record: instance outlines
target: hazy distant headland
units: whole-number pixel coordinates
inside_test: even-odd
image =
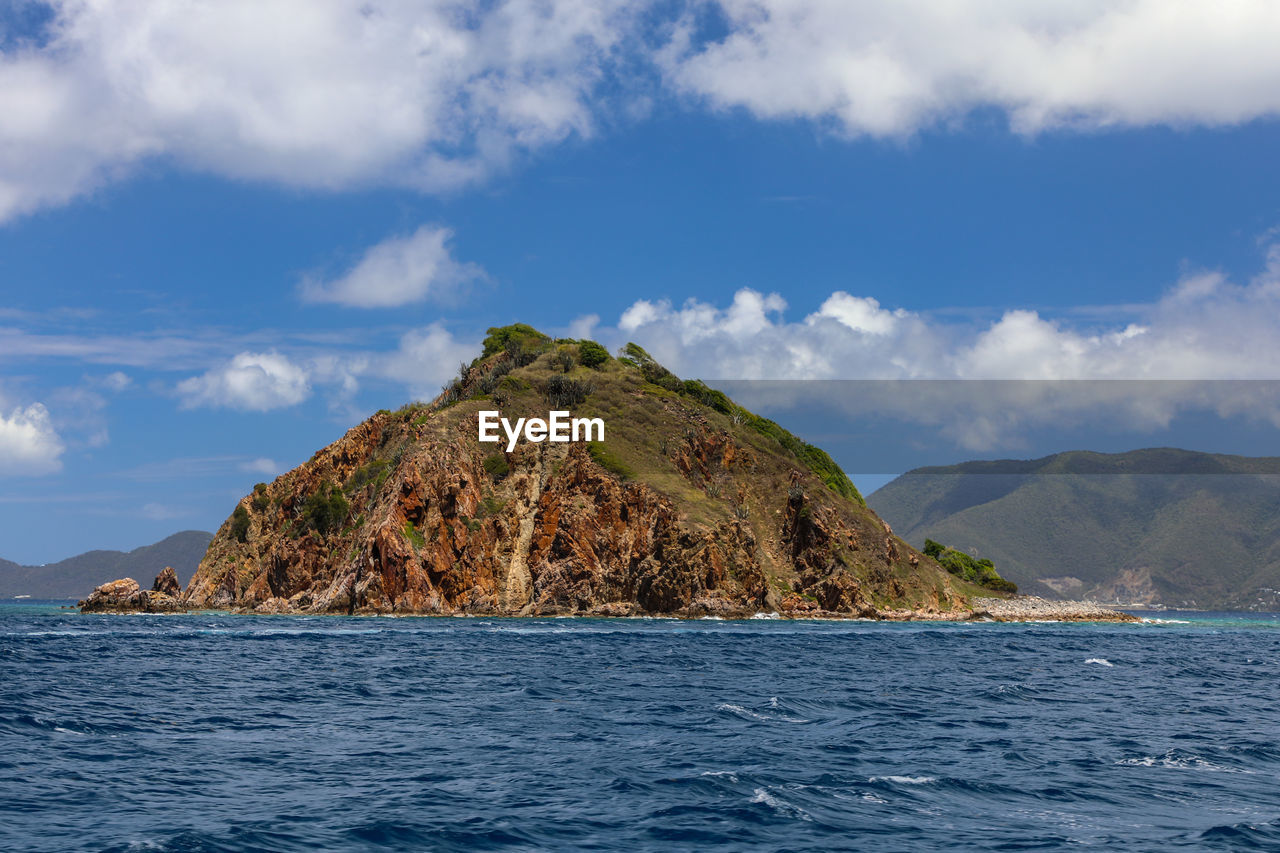
[[[906,540],[920,545],[929,537],[995,562],[1022,591],[1051,596],[1196,609],[1280,610],[1280,458],[1210,454],[1164,447],[1112,454],[1076,451],[1030,460],[981,461],[912,470],[870,495],[867,500]]]
[[[0,599],[24,596],[36,599],[74,599],[82,597],[86,591],[115,578],[132,575],[150,578],[167,566],[172,567],[183,583],[190,579],[213,537],[209,532],[192,530],[176,533],[158,542],[126,552],[110,550],[94,550],[56,562],[38,566],[21,565],[7,560],[0,560]]]

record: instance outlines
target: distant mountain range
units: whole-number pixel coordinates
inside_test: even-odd
[[[172,566],[183,584],[190,578],[213,537],[211,533],[202,531],[183,531],[170,536],[156,543],[127,552],[108,550],[96,550],[43,566],[27,566],[0,559],[0,600],[22,595],[38,599],[82,599],[98,585],[123,576],[133,577],[148,587],[152,578],[166,566]]]
[[[1280,610],[1280,457],[1253,458],[1158,448],[1115,454],[1069,452],[1029,461],[1003,460],[916,469],[897,478],[868,497],[868,503],[907,541],[919,548],[929,538],[994,561],[998,571],[1024,591],[1049,596],[1208,609]]]

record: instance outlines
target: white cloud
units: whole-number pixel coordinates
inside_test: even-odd
[[[247,472],[261,474],[267,476],[274,477],[282,471],[281,466],[273,460],[268,458],[258,458],[246,461],[240,464],[240,469]]]
[[[244,352],[237,355],[230,361],[199,376],[184,380],[176,386],[184,408],[207,407],[222,407],[255,411],[264,411],[298,404],[310,395],[311,389],[307,371],[278,352],[272,351],[265,353]]]
[[[824,302],[820,308],[817,316],[832,318],[854,331],[877,335],[886,335],[893,332],[899,319],[907,317],[907,313],[902,308],[892,312],[881,308],[877,299],[866,297],[854,297],[843,291],[837,291]]]
[[[1114,125],[1184,124],[1229,125],[1280,112],[1280,7],[1268,0],[1209,3],[1192,0],[1048,0],[1044,2],[896,0],[721,0],[714,4],[727,17],[727,36],[707,45],[690,39],[695,17],[691,14],[663,60],[671,84],[718,107],[743,107],[762,119],[822,119],[851,135],[901,136],[988,106],[1005,111],[1016,131],[1033,132],[1055,127],[1093,128]]]
[[[131,378],[126,374],[120,371],[115,371],[102,378],[102,385],[109,390],[117,392],[125,390],[133,384]]]
[[[376,376],[405,384],[416,399],[433,399],[444,383],[457,374],[461,362],[469,362],[481,352],[479,340],[458,340],[438,322],[423,328],[410,331],[401,338],[397,350],[371,358],[366,369]]]
[[[593,337],[595,328],[599,325],[600,321],[599,315],[593,313],[580,316],[574,319],[570,324],[567,336],[578,339],[590,339]]]
[[[49,0],[55,18],[41,38],[12,43],[0,61],[0,220],[79,197],[153,160],[226,177],[329,190],[387,184],[436,191],[462,187],[509,166],[516,159],[617,120],[640,121],[658,94],[654,81],[718,108],[743,107],[761,119],[814,119],[848,134],[898,137],[990,107],[1004,112],[1018,131],[1169,124],[1229,125],[1280,112],[1280,8],[1268,0],[1048,0],[1044,2],[893,0],[692,0],[684,5],[612,0],[502,0],[481,5],[455,0],[223,0],[219,2]],[[693,36],[708,11],[727,26],[724,38],[708,43]]]
[[[620,317],[619,328],[625,332],[633,331],[654,322],[658,317],[670,315],[670,303],[663,301],[656,303],[645,300],[638,300],[629,307]]]
[[[34,403],[24,408],[19,407],[12,410],[9,416],[0,415],[0,475],[39,475],[53,473],[62,469],[61,456],[65,447],[54,427],[47,409],[41,403]]]
[[[358,263],[344,275],[330,282],[307,280],[302,284],[302,296],[309,301],[328,302],[367,308],[398,306],[448,294],[465,283],[483,277],[483,271],[474,264],[457,262],[452,258],[448,245],[452,230],[423,224],[413,234],[390,238],[368,249]]]
[[[925,314],[882,307],[876,299],[837,291],[800,322],[788,321],[782,316],[785,305],[778,295],[739,289],[727,310],[689,299],[680,310],[668,303],[639,300],[622,313],[617,327],[678,372],[693,370],[711,379],[1182,379],[1280,379],[1280,254],[1268,249],[1266,269],[1245,285],[1235,284],[1219,273],[1194,273],[1177,282],[1158,302],[1139,308],[1141,322],[1079,328],[1031,310],[1011,309],[989,324],[968,326],[940,322]]]
[[[379,183],[441,190],[467,184],[509,163],[515,155],[593,131],[593,102],[611,56],[637,10],[619,0],[508,0],[478,7],[456,0],[427,2],[344,0],[225,0],[215,3],[89,0],[50,0],[56,16],[42,39],[9,49],[0,61],[0,218],[66,201],[111,180],[147,158],[162,157],[186,167],[232,177],[328,190]]]
[[[778,297],[741,289],[727,310],[692,300],[677,310],[668,302],[638,301],[625,311],[611,335],[615,342],[633,339],[679,375],[714,380],[942,380],[870,383],[844,387],[798,382],[738,388],[764,406],[832,404],[851,416],[882,414],[934,425],[961,445],[971,449],[991,448],[1025,425],[1122,424],[1127,428],[1160,429],[1185,410],[1245,416],[1280,426],[1280,257],[1268,250],[1266,268],[1250,282],[1237,285],[1218,273],[1197,273],[1177,282],[1159,302],[1140,308],[1140,321],[1083,326],[1016,308],[987,323],[945,323],[925,314],[882,307],[876,299],[837,292],[801,321],[785,319]],[[1184,380],[1151,382],[1007,382],[1003,380]],[[1200,380],[1271,380],[1264,383],[1205,382]]]
[[[710,378],[747,379],[815,378],[911,378],[933,368],[941,357],[934,332],[922,317],[903,311],[886,311],[874,300],[837,292],[827,299],[819,310],[798,322],[789,322],[782,316],[787,304],[778,294],[762,294],[746,288],[737,291],[729,308],[723,309],[691,299],[675,310],[669,302],[637,301],[622,314],[617,327],[674,370]]]

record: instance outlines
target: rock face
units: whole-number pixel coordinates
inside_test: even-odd
[[[77,602],[82,612],[145,612],[150,613],[173,612],[185,612],[188,608],[180,598],[181,594],[173,568],[166,567],[156,579],[152,590],[145,592],[133,578],[125,578],[109,582],[96,588],[87,599]]]
[[[300,466],[245,497],[218,533],[180,600],[187,607],[261,612],[552,615],[748,615],[762,611],[837,616],[968,615],[970,589],[896,537],[868,508],[826,455],[698,383],[682,383],[646,358],[582,366],[576,345],[537,340],[531,345],[490,348],[434,402],[378,413]],[[492,444],[477,441],[478,411],[495,409],[512,422],[562,408],[606,423],[604,442]],[[171,595],[175,580],[161,576],[152,595]]]
[[[182,590],[175,571],[172,567],[166,566],[156,578],[153,584],[152,591],[156,593],[176,598],[180,598]]]

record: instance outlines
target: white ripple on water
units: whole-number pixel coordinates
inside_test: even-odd
[[[750,802],[764,804],[782,816],[808,821],[812,821],[812,817],[805,810],[774,795],[764,788],[755,788]]]
[[[423,633],[419,631],[377,628],[358,629],[319,627],[313,628],[267,628],[255,627],[235,628],[211,627],[194,631],[196,635],[265,637],[278,636],[361,636],[395,632],[404,634]],[[170,636],[182,636],[180,633]]]
[[[1107,667],[1114,667],[1114,664],[1104,658],[1091,658],[1084,661],[1085,664],[1095,664]]]
[[[1121,759],[1114,763],[1118,766],[1157,767],[1223,773],[1256,774],[1257,771],[1218,764],[1193,754],[1180,754],[1173,749],[1160,756],[1145,756],[1134,758]]]
[[[156,637],[162,632],[155,630],[146,631],[130,630],[86,630],[77,628],[69,629],[38,631],[5,631],[0,637],[85,637],[89,639],[96,639],[100,637]]]
[[[781,713],[771,714],[763,714],[750,710],[739,705],[728,703],[722,703],[716,706],[716,710],[730,712],[740,716],[749,718],[764,722],[808,723],[810,720],[803,718],[789,716]],[[780,708],[777,697],[771,697],[769,708]]]
[[[873,783],[878,782],[887,782],[896,784],[915,785],[920,785],[932,783],[938,781],[937,777],[924,776],[885,775],[887,776],[875,776],[869,777],[868,781]]]

